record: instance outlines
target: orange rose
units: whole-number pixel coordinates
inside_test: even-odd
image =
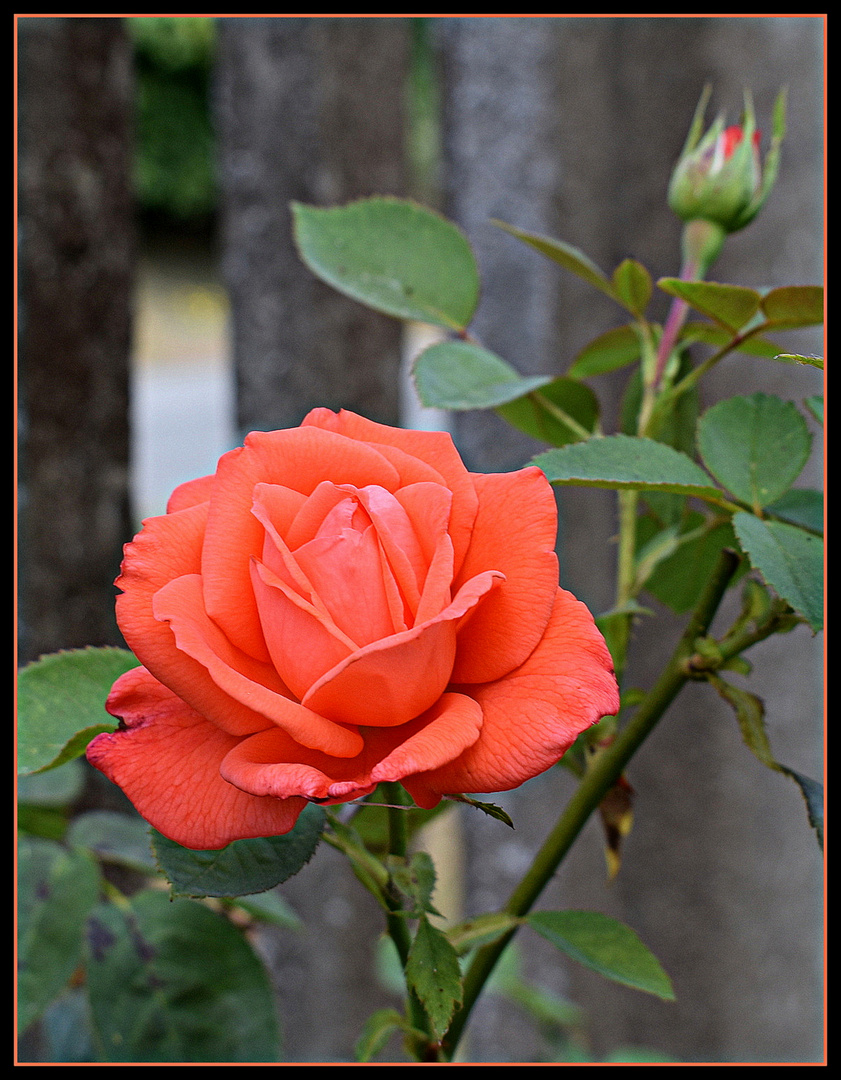
[[[391,429],[350,413],[316,409],[295,429],[248,435],[244,446],[222,456],[215,475],[181,485],[170,499],[167,515],[150,519],[125,552],[116,614],[127,643],[143,665],[117,680],[106,707],[124,722],[115,733],[99,735],[88,747],[89,760],[122,787],[142,815],[169,838],[194,849],[218,848],[235,839],[287,833],[308,799],[329,805],[363,797],[383,781],[400,781],[421,807],[434,807],[445,794],[510,790],[556,763],[581,731],[619,706],[609,653],[585,606],[557,587],[556,512],[552,488],[535,466],[510,474],[470,474],[446,433]]]

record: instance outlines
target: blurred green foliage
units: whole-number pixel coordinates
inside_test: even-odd
[[[213,217],[217,195],[214,153],[214,136],[209,99],[210,80],[216,45],[216,24],[213,18],[140,16],[125,19],[134,49],[136,73],[136,125],[135,190],[144,217],[162,218],[172,223],[195,226],[207,223]]]

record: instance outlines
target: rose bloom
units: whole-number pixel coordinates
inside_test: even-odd
[[[191,849],[219,848],[236,839],[287,833],[308,801],[332,805],[367,796],[380,782],[399,781],[420,807],[433,808],[444,795],[510,790],[556,763],[582,730],[619,707],[610,654],[586,607],[558,586],[555,501],[550,485],[536,466],[508,474],[470,474],[447,433],[401,430],[374,423],[352,413],[315,409],[296,429],[251,433],[243,446],[222,456],[215,474],[179,486],[164,515],[150,519],[125,550],[116,609],[120,628],[141,665],[116,680],[105,707],[122,722],[115,732],[98,735],[88,747],[88,759],[124,790],[142,816],[166,836]]]

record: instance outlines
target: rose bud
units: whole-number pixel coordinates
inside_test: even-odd
[[[169,838],[191,849],[219,848],[236,839],[288,833],[308,800],[332,805],[365,797],[381,782],[400,782],[420,807],[433,808],[445,795],[510,790],[555,764],[582,731],[619,707],[610,654],[586,607],[558,586],[555,499],[544,474],[534,466],[509,474],[470,474],[447,433],[411,431],[379,425],[352,413],[316,409],[295,429],[253,433],[219,461],[216,473],[177,487],[163,516],[151,518],[125,550],[117,602],[117,622],[141,666],[118,678],[105,706],[122,724],[89,744],[88,759],[124,790],[143,817]]]
[[[767,198],[776,179],[779,151],[784,133],[784,95],[780,95],[775,106],[774,129],[771,147],[763,165],[760,155],[760,138],[750,97],[746,94],[744,116],[741,124],[726,127],[721,115],[702,137],[703,117],[709,93],[705,91],[697,110],[684,149],[672,175],[668,194],[670,207],[685,222],[701,220],[714,223],[726,234],[742,229],[752,221]]]

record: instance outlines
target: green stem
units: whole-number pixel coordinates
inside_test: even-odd
[[[618,611],[624,609],[634,597],[634,585],[636,578],[635,558],[636,554],[636,529],[639,492],[635,490],[618,491],[619,519],[619,546],[617,558],[617,578],[616,607]],[[620,681],[624,671],[628,644],[633,616],[629,613],[623,620],[617,638],[614,660],[617,677]]]
[[[389,855],[405,860],[408,850],[408,835],[405,791],[399,783],[393,782],[384,785],[388,805]],[[386,917],[387,930],[394,944],[404,970],[407,964],[412,942],[412,937],[399,898],[390,891],[385,898],[388,909]],[[438,1048],[427,1014],[417,996],[410,991],[408,995],[408,1015],[413,1028],[425,1033],[425,1038],[412,1047],[418,1061],[438,1061]]]
[[[526,915],[556,871],[585,824],[690,677],[685,662],[692,653],[695,640],[706,633],[738,565],[738,556],[732,551],[724,550],[684,633],[663,673],[613,743],[595,760],[535,859],[529,871],[512,894],[503,912],[520,919]],[[516,932],[516,927],[502,937],[478,951],[465,976],[463,1003],[456,1015],[444,1040],[447,1060],[451,1060],[471,1011],[500,956]]]
[[[673,405],[681,395],[690,390],[721,361],[728,355],[747,341],[768,329],[769,323],[763,322],[734,336],[728,343],[692,370],[673,386],[663,392],[654,404],[648,423],[648,431],[655,430],[667,408]]]

